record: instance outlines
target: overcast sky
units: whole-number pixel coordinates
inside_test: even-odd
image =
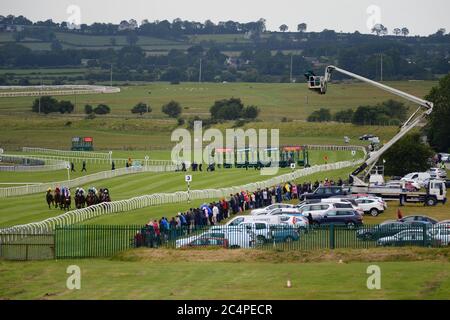
[[[10,14],[23,15],[32,20],[44,20],[50,18],[58,22],[66,21],[70,15],[67,10],[70,5],[76,5],[80,8],[81,16],[81,23],[104,22],[118,23],[122,20],[136,19],[140,23],[143,19],[154,20],[172,20],[179,17],[185,20],[205,21],[209,19],[215,22],[230,20],[242,22],[255,21],[261,17],[267,19],[267,25],[270,30],[277,30],[282,23],[287,24],[292,31],[296,31],[297,24],[303,22],[307,23],[309,31],[321,31],[326,28],[337,31],[369,33],[368,26],[373,25],[373,21],[379,21],[387,27],[392,34],[392,28],[405,26],[409,28],[411,35],[427,35],[435,32],[440,28],[446,28],[450,33],[450,0],[322,0],[318,1],[288,0],[277,1],[273,0],[128,0],[41,0],[34,1],[26,0],[1,0],[0,15]]]

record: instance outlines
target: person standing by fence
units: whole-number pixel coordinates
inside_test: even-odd
[[[87,171],[86,166],[86,162],[84,159],[82,163],[82,168],[81,172],[85,171],[86,173]]]

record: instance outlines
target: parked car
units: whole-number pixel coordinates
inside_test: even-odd
[[[442,162],[450,162],[450,154],[446,153],[439,153]]]
[[[380,201],[379,199],[368,197],[364,197],[366,198],[359,198],[355,200],[359,207],[360,208],[361,208],[364,213],[368,213],[372,215],[373,216],[378,216],[379,214],[384,212],[384,211],[387,207],[386,203],[382,200]]]
[[[300,232],[304,232],[308,230],[309,228],[309,222],[307,218],[301,214],[297,213],[293,213],[291,214],[287,214],[281,217],[280,223],[290,226],[294,227]]]
[[[228,243],[228,248],[248,248],[253,246],[255,241],[253,234],[244,229],[232,228],[234,229],[210,230],[202,233],[202,234],[176,240],[176,248],[179,248],[188,246],[192,243],[198,243],[197,240],[205,238],[210,239],[216,238],[219,239],[226,239]]]
[[[345,226],[350,229],[352,229],[363,224],[363,220],[361,215],[357,211],[353,209],[331,209],[320,215],[314,218],[314,225],[318,226],[325,225],[340,225]]]
[[[363,141],[367,141],[368,140],[375,137],[375,135],[371,134],[364,134],[364,135],[359,137],[359,140]]]
[[[210,231],[215,232],[229,231],[231,230],[246,231],[254,235],[257,240],[264,240],[269,239],[271,235],[269,225],[267,222],[254,220],[255,221],[248,221],[242,220],[239,224],[225,225],[219,225],[211,227]]]
[[[450,220],[443,220],[441,221],[440,221],[436,224],[439,225],[447,225],[450,229]]]
[[[220,247],[227,248],[229,247],[228,240],[224,238],[216,238],[203,237],[196,239],[191,241],[191,242],[185,245],[188,247],[202,247],[207,246]]]
[[[306,217],[310,214],[314,218],[318,216],[322,215],[329,210],[334,209],[349,209],[354,210],[353,206],[351,203],[347,202],[319,202],[317,203],[305,204],[299,208],[299,213]]]
[[[300,201],[306,200],[309,199],[323,199],[328,198],[334,196],[344,196],[348,194],[348,190],[344,188],[341,186],[322,186],[324,187],[319,187],[311,193],[305,193],[300,196]]]
[[[427,216],[421,215],[412,215],[410,216],[406,216],[399,220],[401,222],[405,222],[414,223],[414,222],[435,224],[439,222],[435,219]]]
[[[434,239],[439,241],[441,245],[445,246],[449,246],[450,244],[450,226],[436,224],[429,232]]]
[[[290,242],[299,240],[300,236],[299,231],[295,228],[291,226],[283,225],[273,225],[272,227],[271,225],[271,230],[272,236],[271,234],[272,241],[277,242]]]
[[[278,208],[274,209],[271,211],[266,214],[268,215],[277,215],[294,214],[299,213],[299,209],[295,207],[291,207],[293,208]]]
[[[335,196],[328,198],[319,200],[324,203],[332,202],[330,203],[337,203],[336,208],[348,208],[348,206],[343,206],[338,203],[350,203],[355,210],[356,210],[362,215],[365,213],[362,209],[352,196],[351,195],[349,196]]]
[[[431,169],[427,170],[427,173],[429,173],[431,177],[431,179],[445,179],[447,178],[447,174],[446,170],[439,168],[429,168]]]
[[[356,235],[358,239],[363,240],[377,240],[381,238],[392,236],[406,229],[411,228],[411,226],[406,223],[396,221],[392,220],[393,221],[386,221],[379,224],[373,227],[364,227],[356,231]]]
[[[426,172],[414,172],[406,175],[401,179],[401,181],[412,182],[416,182],[420,184],[420,186],[424,186],[426,180],[431,178],[431,177],[430,173]]]
[[[275,209],[280,208],[292,208],[295,206],[291,204],[277,203],[276,203],[263,208],[258,209],[254,209],[251,211],[251,215],[262,215],[266,214]]]
[[[405,230],[398,233],[392,236],[384,237],[377,240],[377,245],[382,246],[427,246],[440,245],[440,241],[438,239],[434,239],[429,232],[425,232],[422,230],[416,229],[411,230]],[[424,233],[426,238],[424,240]]]
[[[383,187],[393,189],[404,189],[408,191],[416,191],[421,190],[422,186],[419,182],[412,180],[392,180],[381,186]],[[425,184],[427,180],[424,180],[423,184]]]

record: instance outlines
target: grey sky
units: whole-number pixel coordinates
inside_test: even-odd
[[[291,30],[296,30],[296,25],[301,22],[307,22],[309,31],[321,31],[326,28],[338,31],[351,32],[357,30],[363,33],[368,33],[367,20],[371,17],[366,11],[369,6],[375,5],[380,8],[381,23],[387,27],[390,33],[394,27],[409,27],[411,35],[427,35],[435,32],[442,27],[450,31],[450,19],[447,15],[450,11],[450,0],[409,0],[322,0],[318,1],[288,0],[279,1],[271,0],[228,0],[224,1],[204,0],[55,0],[1,0],[0,14],[24,15],[32,20],[41,20],[49,18],[59,22],[67,20],[69,15],[66,11],[69,5],[78,5],[81,10],[81,22],[89,24],[93,22],[110,22],[117,23],[124,19],[134,18],[139,22],[144,19],[152,20],[172,20],[179,17],[185,20],[203,21],[210,19],[215,22],[229,20],[233,20],[243,22],[256,20],[262,17],[267,20],[267,25],[270,30],[277,30],[280,25],[284,23],[288,25]]]

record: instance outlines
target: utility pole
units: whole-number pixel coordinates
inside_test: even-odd
[[[39,108],[38,112],[40,115],[41,111],[41,101],[42,93],[43,85],[42,78],[42,74],[40,74],[40,80],[41,84],[40,88],[39,101]]]
[[[202,60],[200,57],[199,70],[199,83],[201,83],[202,79]]]
[[[290,83],[294,82],[293,81],[293,56],[291,52],[291,56],[290,69]]]
[[[381,57],[380,62],[381,66],[380,64],[380,81],[383,81],[383,55],[381,52]]]

